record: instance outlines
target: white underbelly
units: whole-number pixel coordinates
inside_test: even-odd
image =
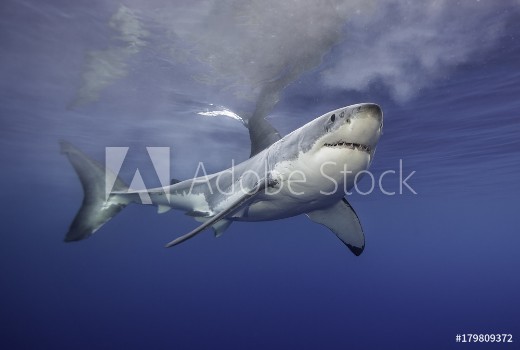
[[[254,202],[236,214],[232,219],[239,221],[262,221],[282,219],[306,213],[331,204],[338,200],[337,196],[325,196],[308,193],[300,195],[296,195],[293,193],[288,194],[283,192],[276,194],[264,194]],[[342,193],[338,195],[342,197]]]

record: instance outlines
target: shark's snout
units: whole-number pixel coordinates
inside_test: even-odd
[[[376,119],[379,123],[380,124],[382,124],[383,120],[383,113],[381,108],[379,105],[372,103],[365,103],[357,106],[357,108],[353,111],[355,116],[360,117],[368,117]]]
[[[351,112],[352,114],[351,118],[355,121],[357,121],[363,130],[363,134],[370,139],[369,143],[375,146],[380,136],[383,132],[383,112],[380,106],[374,103],[365,103],[353,106],[353,108]],[[369,137],[370,133],[372,137]]]

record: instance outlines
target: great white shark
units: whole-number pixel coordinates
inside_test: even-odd
[[[383,112],[377,104],[363,103],[337,109],[318,117],[282,138],[278,132],[263,118],[244,122],[250,131],[251,155],[246,161],[220,172],[183,181],[174,181],[168,186],[142,190],[132,190],[116,175],[69,143],[61,141],[61,152],[66,154],[78,175],[84,190],[83,202],[65,237],[66,242],[82,240],[90,236],[125,207],[132,203],[156,205],[160,214],[172,209],[180,210],[200,221],[200,226],[168,243],[166,247],[174,246],[211,227],[218,238],[234,221],[258,221],[275,220],[305,214],[313,221],[327,227],[357,256],[363,252],[365,244],[364,234],[358,216],[345,197],[345,193],[354,186],[359,174],[368,169],[372,161],[383,127]],[[114,184],[111,190],[106,191],[106,180]]]

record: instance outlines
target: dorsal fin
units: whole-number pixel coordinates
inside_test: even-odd
[[[260,117],[254,117],[249,119],[246,123],[246,127],[248,128],[251,142],[251,150],[250,157],[254,156],[270,146],[277,141],[281,139],[279,132],[264,118]]]

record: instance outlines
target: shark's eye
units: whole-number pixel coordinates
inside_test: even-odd
[[[330,118],[332,122],[334,122],[336,117],[335,114],[332,114]]]

